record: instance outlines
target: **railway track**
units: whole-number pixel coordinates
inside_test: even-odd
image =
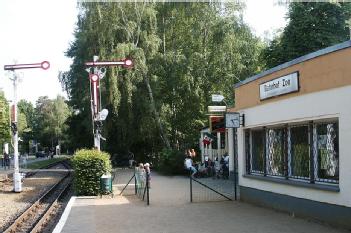
[[[54,163],[48,165],[42,168],[38,169],[37,170],[37,171],[27,172],[25,175],[26,178],[34,176],[36,174],[37,174],[38,170],[47,169],[49,169],[63,163],[66,164],[66,168],[68,166],[66,162],[66,160],[62,160],[64,161],[58,161]]]
[[[57,183],[54,185],[41,196],[40,195],[39,199],[23,212],[3,233],[15,233],[42,232],[45,228],[48,223],[53,219],[54,214],[57,210],[60,205],[59,202],[69,188],[72,180],[70,171],[68,171],[66,175]],[[65,162],[61,162],[66,169],[68,166]]]

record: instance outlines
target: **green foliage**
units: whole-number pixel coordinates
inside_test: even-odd
[[[32,123],[33,131],[33,135],[36,139],[40,141],[41,145],[45,147],[49,147],[64,143],[66,138],[65,133],[67,129],[67,125],[66,123],[67,119],[70,115],[70,110],[63,96],[57,96],[56,99],[50,99],[46,96],[38,98],[34,112],[34,123]]]
[[[46,167],[51,164],[52,164],[62,161],[67,160],[67,157],[62,157],[58,158],[48,159],[32,163],[28,164],[27,167],[29,169],[38,169]]]
[[[184,167],[184,163],[185,155],[179,151],[177,150],[172,150],[164,149],[162,152],[158,166],[159,171],[164,174],[169,175],[175,175],[186,174],[185,168]]]
[[[103,174],[107,174],[111,172],[110,155],[105,152],[101,152],[97,150],[91,150],[83,149],[76,152],[72,160],[74,171],[74,185],[77,195],[98,195],[100,190],[100,178]]]
[[[101,146],[112,154],[121,154],[132,151],[138,159],[151,154],[157,156],[156,160],[163,156],[162,149],[167,148],[178,150],[187,147],[195,147],[198,142],[199,129],[208,124],[207,114],[207,106],[211,104],[211,94],[220,93],[224,95],[228,103],[234,103],[232,85],[260,70],[258,56],[262,46],[258,38],[254,36],[239,16],[242,12],[242,5],[238,3],[183,3],[111,2],[107,3],[80,3],[80,13],[74,40],[66,55],[74,59],[70,71],[59,77],[70,98],[69,104],[77,114],[69,118],[70,134],[75,136],[73,145],[78,147],[90,146],[92,142],[92,126],[91,122],[89,80],[83,63],[91,60],[94,55],[98,55],[101,60],[115,60],[131,57],[135,64],[131,70],[120,67],[106,69],[107,73],[101,84],[102,107],[109,109],[109,116],[104,123],[103,134],[108,140]]]
[[[289,22],[280,36],[276,37],[262,53],[262,57],[265,61],[267,67],[270,68],[298,57],[350,39],[350,32],[349,25],[351,14],[351,3],[341,2],[336,2],[332,3],[328,2],[292,2],[289,6],[288,18]]]
[[[10,133],[9,120],[10,122],[9,115],[9,107],[6,99],[3,92],[1,90],[0,93],[0,144],[2,144],[10,141]]]

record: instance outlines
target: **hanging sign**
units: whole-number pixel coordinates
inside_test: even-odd
[[[260,84],[259,90],[260,92],[260,99],[262,100],[281,95],[289,93],[298,91],[299,87],[298,72],[294,72],[294,73],[289,74],[273,80]]]
[[[225,130],[224,116],[212,116],[208,117],[210,118],[210,132],[224,132]]]
[[[240,114],[237,112],[228,112],[227,114],[226,112],[225,119],[225,127],[228,128],[240,128]]]

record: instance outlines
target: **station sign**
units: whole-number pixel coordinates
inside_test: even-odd
[[[269,81],[264,83],[260,84],[259,88],[260,94],[260,100],[262,100],[281,95],[299,91],[299,75],[298,71],[293,73],[289,74]]]

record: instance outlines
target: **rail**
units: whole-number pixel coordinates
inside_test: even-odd
[[[70,171],[54,185],[42,195],[38,199],[38,200],[29,207],[17,218],[14,221],[3,233],[35,232],[39,232],[43,225],[48,219],[51,213],[58,201],[69,187],[71,183],[71,173]],[[67,168],[68,168],[67,164],[61,160],[60,163]]]

